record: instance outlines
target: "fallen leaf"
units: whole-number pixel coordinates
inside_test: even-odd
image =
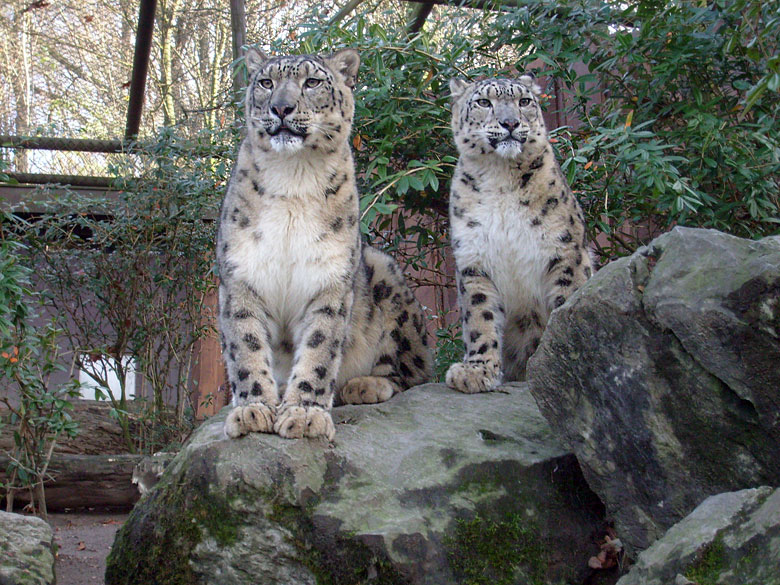
[[[77,546],[77,550],[82,551],[86,549],[86,546],[84,542],[82,541],[80,541]]]
[[[607,529],[608,534],[604,536],[604,540],[600,547],[600,551],[597,556],[591,557],[588,562],[588,566],[593,569],[603,570],[612,568],[619,564],[622,551],[623,551],[622,542],[618,539],[613,529]]]

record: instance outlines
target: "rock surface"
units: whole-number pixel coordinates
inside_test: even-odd
[[[529,363],[529,386],[547,420],[577,457],[590,487],[601,497],[628,552],[642,551],[708,496],[760,485],[780,485],[780,262],[780,237],[751,242],[710,230],[675,228],[632,256],[615,261],[601,270],[552,316],[537,352]]]
[[[106,579],[108,585],[152,583],[253,584],[375,583],[446,584],[461,582],[478,573],[492,582],[557,583],[564,579],[580,583],[589,557],[599,549],[594,539],[602,521],[603,506],[585,484],[575,458],[560,447],[524,385],[508,385],[491,394],[466,395],[432,384],[414,388],[381,405],[340,407],[333,410],[337,431],[334,445],[321,440],[286,440],[274,435],[255,434],[236,440],[225,440],[222,429],[226,411],[203,424],[168,467],[157,486],[141,499],[117,536],[109,558]]]
[[[639,555],[638,561],[628,574],[621,578],[616,585],[667,585],[673,583],[706,583],[725,585],[780,585],[780,489],[762,487],[712,496],[699,505],[690,515],[674,526],[659,540]]]
[[[50,585],[55,583],[54,568],[55,559],[53,552],[53,532],[49,525],[39,518],[4,512],[0,512],[0,582],[4,585]]]

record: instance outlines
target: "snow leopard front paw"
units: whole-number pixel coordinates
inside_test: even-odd
[[[462,362],[452,364],[449,368],[446,375],[446,384],[450,387],[458,391],[465,393],[477,393],[493,391],[501,382],[500,369],[494,364]]]
[[[371,376],[361,376],[350,379],[342,389],[340,393],[342,401],[346,404],[373,404],[383,402],[388,400],[394,395],[395,391],[393,383],[386,378]]]
[[[230,412],[225,422],[224,431],[229,438],[237,438],[251,432],[258,432],[269,433],[273,432],[274,420],[274,411],[264,404],[258,402],[236,407]]]
[[[332,441],[335,436],[335,427],[329,412],[321,407],[313,406],[306,407],[294,405],[288,405],[282,404],[278,411],[274,431],[282,437],[286,438],[317,437],[322,436]]]

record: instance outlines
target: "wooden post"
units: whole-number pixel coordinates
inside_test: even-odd
[[[201,420],[216,413],[228,403],[227,380],[219,342],[218,334],[215,332],[199,340],[195,348],[195,353],[197,360],[193,377],[197,382],[197,388],[193,396],[193,401],[196,411],[196,419]],[[218,297],[216,289],[209,294],[204,303],[204,309],[201,319],[211,325],[215,321],[218,308]]]

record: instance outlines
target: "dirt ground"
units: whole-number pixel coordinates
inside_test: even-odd
[[[55,562],[56,585],[103,585],[107,556],[113,543],[115,534],[127,518],[129,513],[123,512],[88,511],[65,513],[49,513],[49,521],[54,531],[54,539],[58,550]]]

